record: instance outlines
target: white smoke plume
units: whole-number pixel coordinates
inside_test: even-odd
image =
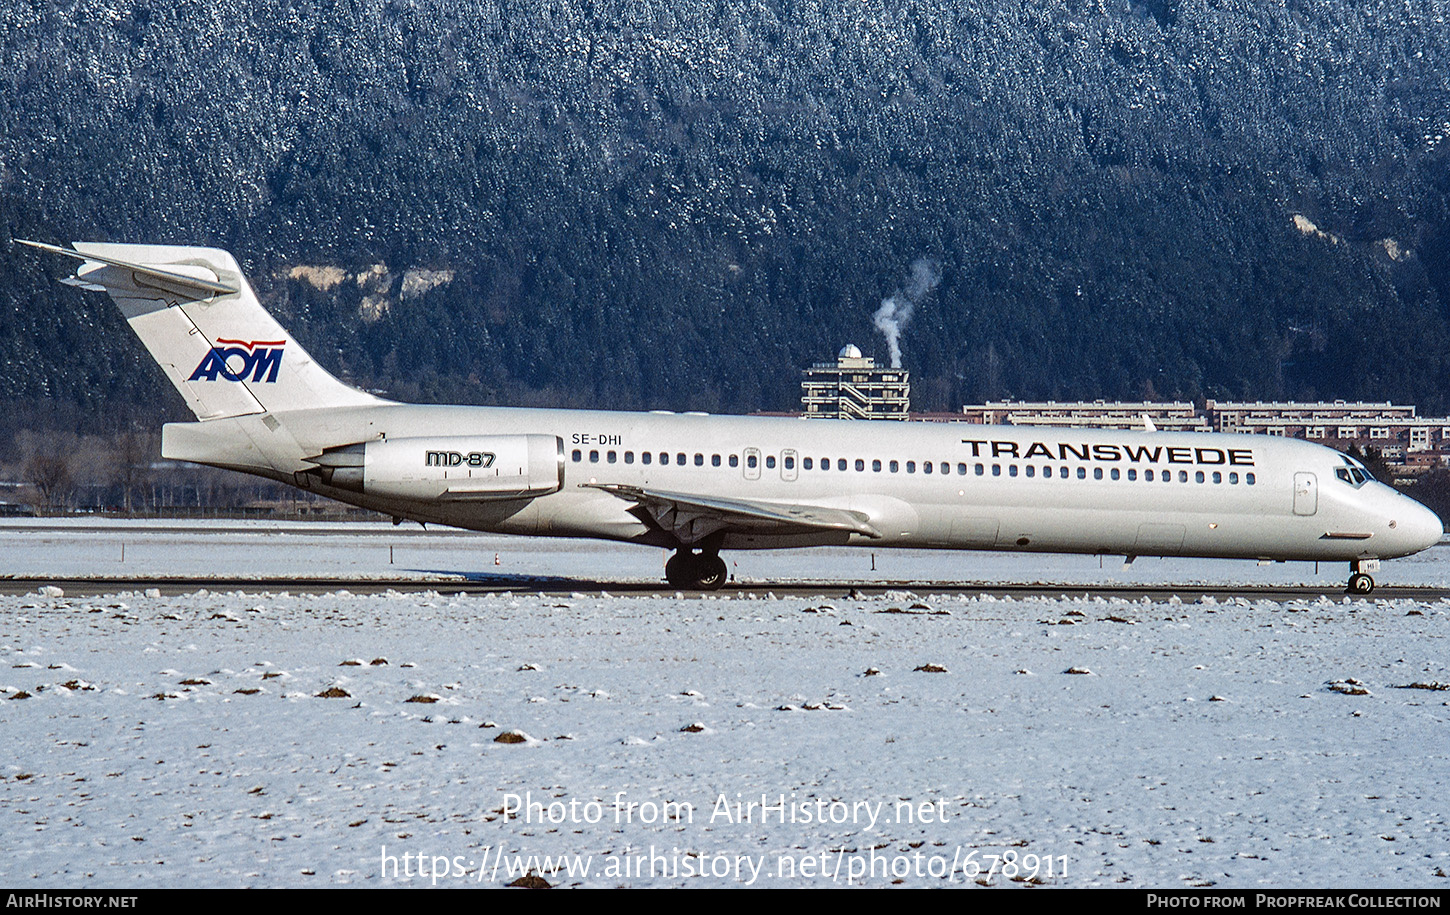
[[[923,256],[912,264],[910,278],[904,290],[900,288],[891,296],[883,301],[873,318],[875,326],[885,337],[888,344],[892,368],[901,368],[900,333],[913,316],[916,305],[939,284],[941,277],[940,266],[934,261]]]

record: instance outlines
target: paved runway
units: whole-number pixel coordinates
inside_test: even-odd
[[[732,583],[715,592],[683,591],[664,582],[606,581],[557,577],[493,576],[454,580],[427,578],[358,579],[318,577],[78,577],[0,576],[0,594],[26,594],[48,586],[61,588],[66,595],[92,595],[156,589],[165,595],[192,593],[199,590],[220,591],[318,593],[345,591],[359,594],[431,591],[455,594],[537,593],[551,595],[697,595],[708,594],[737,598],[766,595],[843,599],[894,592],[989,595],[995,597],[1095,597],[1126,600],[1212,597],[1220,601],[1238,599],[1279,602],[1347,598],[1342,589],[1309,586],[1162,584],[1147,586],[1102,586],[910,581],[837,582],[805,581]],[[1380,586],[1371,595],[1350,599],[1433,601],[1450,598],[1450,588]]]
[[[24,594],[51,585],[71,596],[156,589],[165,594],[226,591],[320,593],[345,590],[356,593],[401,592],[672,595],[679,591],[662,580],[667,550],[595,541],[510,537],[407,524],[222,520],[139,520],[75,517],[0,521],[0,594]],[[1196,599],[1293,601],[1344,600],[1345,564],[1139,558],[1130,568],[1121,557],[845,548],[734,552],[728,556],[732,580],[717,596],[775,595],[834,599],[896,591],[1012,597],[1065,596],[1136,600]],[[1450,544],[1386,564],[1369,599],[1435,602],[1450,597]]]

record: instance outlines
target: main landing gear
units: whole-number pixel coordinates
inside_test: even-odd
[[[1349,563],[1351,572],[1346,589],[1347,593],[1357,595],[1368,595],[1373,591],[1375,584],[1373,579],[1366,571],[1362,571],[1361,561],[1353,560]],[[1378,560],[1373,560],[1372,565],[1377,571]],[[1371,566],[1370,562],[1366,562],[1365,566]]]
[[[689,547],[682,547],[665,563],[665,577],[672,586],[688,589],[713,591],[723,586],[728,579],[728,569],[724,560],[714,551],[693,552]]]

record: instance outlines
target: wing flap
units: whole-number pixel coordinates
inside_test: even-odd
[[[811,531],[845,531],[876,539],[882,536],[865,513],[824,506],[802,505],[664,491],[621,484],[587,483],[582,487],[599,489],[626,501],[634,502],[650,514],[659,525],[686,543],[694,543],[720,530],[755,533],[777,533]]]

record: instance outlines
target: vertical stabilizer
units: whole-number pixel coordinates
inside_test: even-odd
[[[132,327],[199,420],[328,407],[380,404],[380,399],[342,383],[316,363],[260,304],[230,252],[211,248],[74,242],[74,251],[27,241],[29,245],[84,260],[68,283],[109,293]]]

